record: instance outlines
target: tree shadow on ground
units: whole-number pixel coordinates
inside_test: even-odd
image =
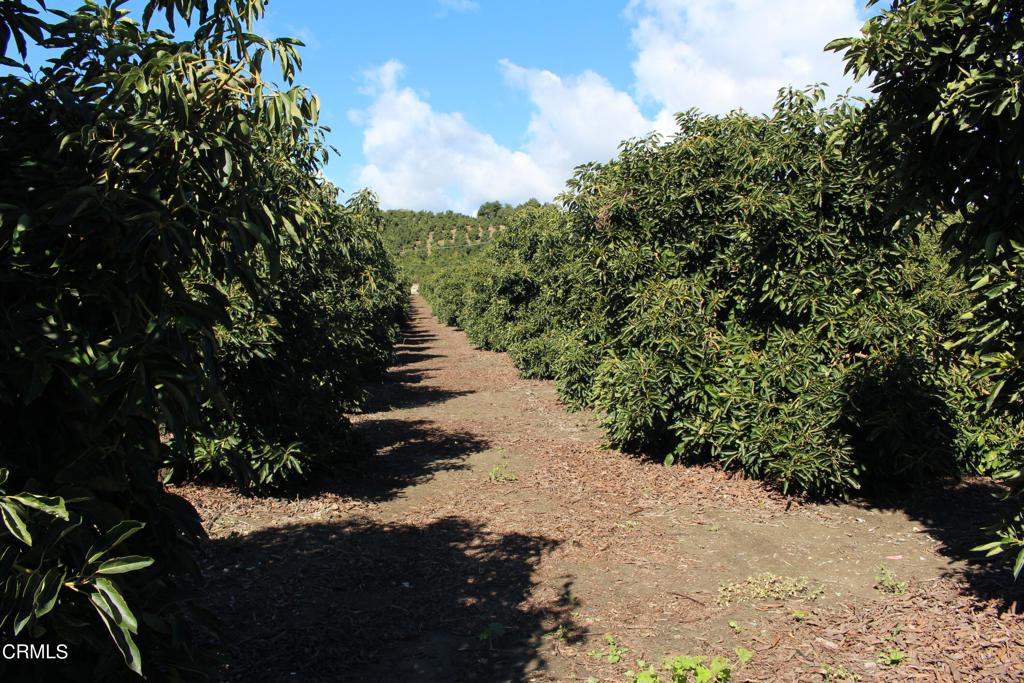
[[[435,406],[461,396],[470,395],[473,391],[448,389],[432,386],[425,382],[433,368],[398,368],[389,371],[384,381],[367,386],[367,394],[362,413],[376,413],[397,410]]]
[[[422,350],[413,350],[408,347],[403,347],[403,349],[396,352],[393,365],[397,367],[415,363],[419,363],[438,358],[443,358],[442,355],[426,352]]]
[[[382,524],[367,520],[281,527],[212,542],[207,590],[213,610],[230,626],[227,681],[261,682],[414,681],[446,683],[457,681],[522,681],[545,664],[539,652],[544,633],[570,622],[573,602],[565,599],[534,607],[529,600],[535,586],[533,574],[542,557],[556,548],[558,542],[541,536],[493,533],[474,522],[447,517],[421,526],[406,524]],[[571,584],[567,579],[562,596],[570,595]]]
[[[436,337],[430,333],[411,330],[406,332],[402,342],[396,348],[394,362],[381,381],[366,386],[367,394],[362,413],[372,413],[437,405],[457,397],[472,393],[471,391],[447,389],[424,383],[437,368],[421,366],[425,363],[445,356],[430,352],[430,344]]]
[[[429,420],[389,419],[385,416],[363,420],[357,426],[363,445],[363,453],[337,466],[335,474],[312,484],[311,490],[303,491],[304,496],[326,491],[373,502],[381,502],[397,498],[403,490],[423,482],[440,472],[468,469],[464,461],[470,455],[490,449],[490,442],[469,432],[445,430]]]
[[[408,348],[412,349],[423,348],[429,345],[438,338],[436,334],[427,330],[413,326],[415,323],[411,323],[402,330],[399,341],[396,348]]]
[[[989,539],[984,529],[993,526],[1008,512],[1005,504],[994,497],[999,488],[986,478],[957,478],[955,416],[941,387],[930,380],[926,361],[920,357],[900,356],[884,364],[867,366],[850,381],[845,414],[855,461],[865,469],[862,504],[868,507],[902,511],[922,524],[923,530],[942,544],[938,552],[955,563],[948,574],[959,578],[966,590],[982,600],[995,600],[1007,607],[1022,597],[1021,586],[1015,586],[1005,562],[991,561],[972,549]]]
[[[469,390],[448,389],[436,386],[427,381],[438,368],[423,365],[441,355],[408,350],[415,345],[429,346],[435,335],[421,328],[411,326],[406,328],[397,349],[396,362],[381,381],[366,386],[367,396],[361,416],[354,423],[359,444],[345,460],[336,464],[330,474],[318,477],[301,488],[301,495],[314,495],[325,491],[380,503],[398,497],[402,490],[423,482],[441,471],[465,469],[464,460],[471,455],[488,449],[491,443],[468,432],[448,430],[427,419],[416,419],[413,415],[395,419],[390,411],[436,406],[457,397],[474,393]]]
[[[996,496],[1000,489],[989,478],[972,477],[959,480],[951,478],[916,486],[908,492],[906,488],[874,491],[859,502],[869,508],[900,510],[921,524],[922,530],[941,543],[938,552],[955,563],[946,574],[958,579],[972,595],[986,601],[994,601],[1003,609],[1018,611],[1024,610],[1024,582],[1014,581],[1005,557],[989,558],[971,549],[991,539],[986,529],[1003,520],[1011,508]]]

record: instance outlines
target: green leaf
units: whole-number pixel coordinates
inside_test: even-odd
[[[29,577],[28,581],[25,585],[18,610],[14,617],[12,625],[15,636],[19,635],[33,620],[33,602],[30,598],[35,595],[38,588],[41,584],[41,578],[39,574],[35,573]]]
[[[0,514],[6,527],[15,537],[26,545],[32,546],[32,537],[27,528],[24,521],[21,516],[19,506],[13,503],[8,502],[4,499],[0,499]]]
[[[989,556],[1000,553],[1005,549],[1003,541],[995,541],[973,547],[972,552],[987,552]]]
[[[125,556],[104,561],[96,570],[95,573],[102,575],[122,574],[143,569],[150,566],[154,563],[154,559],[149,557],[139,556]]]
[[[115,583],[105,578],[98,578],[92,583],[98,591],[98,595],[104,600],[108,608],[108,613],[117,625],[132,633],[137,633],[138,622]]]
[[[41,584],[34,597],[34,617],[40,618],[51,612],[57,602],[60,592],[63,587],[66,575],[65,570],[56,567],[49,570],[43,579]]]
[[[63,498],[56,496],[40,496],[35,494],[25,493],[8,496],[9,499],[15,500],[28,507],[42,511],[66,521],[69,519],[69,514],[66,508]]]
[[[118,623],[116,616],[112,613],[105,596],[97,592],[89,593],[89,598],[122,655],[129,668],[137,674],[142,675],[142,659],[141,654],[129,631]]]
[[[824,51],[837,51],[849,48],[854,43],[854,39],[847,37],[845,38],[840,38],[832,40],[823,47]]]
[[[104,534],[95,546],[90,549],[87,555],[87,563],[91,564],[97,562],[105,554],[131,536],[144,528],[145,524],[135,520],[124,520],[113,527]]]

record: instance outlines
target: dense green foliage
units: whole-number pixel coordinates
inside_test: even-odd
[[[548,364],[555,354],[548,331],[558,318],[560,302],[552,298],[556,291],[554,285],[562,276],[565,252],[557,227],[560,213],[554,206],[520,208],[511,219],[506,229],[496,234],[494,241],[480,250],[457,250],[439,252],[428,258],[421,254],[404,256],[402,264],[421,285],[421,291],[431,302],[435,313],[444,324],[463,326],[469,331],[474,342],[483,348],[509,352],[526,377],[551,377],[554,369]],[[539,354],[531,361],[526,361],[525,356],[532,353]]]
[[[394,253],[399,254],[425,249],[428,241],[443,242],[452,248],[489,240],[494,230],[510,221],[517,211],[526,208],[536,208],[542,205],[535,199],[531,199],[516,207],[498,202],[486,202],[479,207],[476,218],[452,211],[436,212],[394,209],[383,212],[383,227],[386,246]],[[456,232],[452,237],[453,228]]]
[[[945,345],[960,335],[959,320],[969,304],[962,281],[950,275],[928,226],[894,228],[885,211],[893,197],[863,154],[846,148],[845,139],[861,120],[857,107],[844,102],[821,108],[819,92],[786,92],[771,116],[680,114],[678,134],[668,142],[650,138],[625,142],[616,161],[580,167],[563,198],[564,207],[519,211],[507,230],[473,260],[438,259],[421,287],[443,321],[460,325],[482,347],[508,351],[526,376],[554,376],[569,403],[599,409],[611,445],[677,460],[712,460],[774,482],[789,491],[839,496],[871,479],[907,480],[954,471],[991,472],[1022,439],[1014,422],[973,410],[986,381],[974,379],[975,357]]]
[[[150,0],[141,22],[132,21],[122,2],[86,4],[74,13],[40,14],[25,2],[0,2],[0,45],[5,65],[17,67],[29,40],[51,48],[52,60],[32,76],[0,76],[0,401],[0,579],[4,584],[0,623],[5,641],[68,643],[73,656],[65,661],[0,661],[3,680],[138,680],[196,680],[209,671],[207,620],[195,609],[190,587],[198,583],[194,547],[202,532],[192,507],[162,487],[160,475],[234,470],[244,485],[260,485],[339,449],[307,439],[309,434],[333,435],[342,410],[358,402],[357,382],[386,364],[403,292],[378,235],[379,213],[366,195],[338,208],[334,190],[317,179],[323,151],[315,97],[291,83],[299,64],[294,40],[265,41],[250,30],[263,11],[263,0]],[[190,19],[195,33],[187,40],[147,28],[151,14],[159,12],[173,29],[176,20]],[[284,86],[273,86],[262,66],[277,64]]]
[[[385,242],[388,248],[396,254],[404,250],[425,249],[429,237],[437,241],[451,239],[451,230],[455,229],[464,242],[467,227],[473,239],[478,238],[478,227],[483,227],[483,222],[473,217],[450,211],[439,213],[424,211],[398,210],[388,210],[383,213]]]
[[[0,1],[0,63],[18,71],[30,42],[49,47],[53,60],[33,75],[0,75],[0,536],[0,632],[24,641],[69,643],[75,656],[63,664],[0,661],[3,679],[134,680],[192,680],[213,672],[208,622],[194,607],[195,546],[202,533],[195,512],[162,482],[200,477],[228,480],[248,490],[267,489],[328,464],[352,447],[352,430],[342,414],[361,404],[361,384],[386,367],[403,310],[405,287],[384,247],[396,253],[444,322],[461,326],[483,348],[508,351],[525,376],[554,377],[568,403],[598,409],[612,445],[677,461],[709,460],[776,483],[785,491],[840,496],[872,480],[906,481],[948,472],[1005,473],[1011,492],[1024,499],[1021,452],[1024,385],[1020,280],[1024,267],[1023,12],[1010,0],[899,0],[866,25],[863,37],[837,41],[854,73],[874,75],[876,98],[861,109],[846,101],[823,107],[819,92],[784,92],[771,116],[679,114],[676,136],[628,141],[615,161],[580,167],[558,206],[483,204],[475,217],[379,211],[371,195],[359,193],[343,207],[317,173],[325,156],[315,97],[292,83],[300,63],[294,40],[269,41],[251,33],[264,0],[148,0],[139,22],[117,1],[49,15],[20,0]],[[1024,568],[1024,512],[1000,528],[991,552],[1018,551],[1015,572]],[[152,14],[194,26],[187,40],[149,27]],[[273,61],[282,86],[263,71]]]
[[[525,207],[531,207],[535,208],[541,205],[537,199],[532,198],[521,204],[515,207],[510,204],[493,201],[483,203],[477,210],[477,218],[489,224],[502,224],[508,221],[516,211]]]
[[[414,281],[419,282],[441,262],[457,264],[476,254],[481,246],[492,240],[518,212],[528,208],[540,208],[541,204],[535,199],[531,199],[516,207],[498,202],[485,202],[478,210],[476,218],[450,211],[438,213],[426,211],[390,210],[384,212],[383,229],[385,242],[390,252],[401,258],[404,273]]]
[[[1024,270],[1024,61],[1024,15],[1018,3],[983,0],[898,0],[866,23],[862,37],[834,40],[830,49],[845,50],[849,71],[874,77],[872,101],[821,108],[811,93],[784,93],[771,117],[680,115],[678,134],[665,144],[654,138],[625,142],[617,161],[580,167],[561,199],[565,210],[519,211],[508,233],[470,259],[436,258],[414,272],[442,320],[462,326],[481,347],[508,351],[526,376],[555,377],[570,404],[599,408],[613,446],[664,454],[669,461],[707,457],[796,491],[839,495],[873,478],[904,479],[955,471],[994,474],[1021,503],[984,550],[1016,553],[1015,574],[1024,569],[1024,372],[1019,278]]]
[[[380,213],[372,196],[358,193],[344,208],[337,204],[332,186],[318,187],[306,215],[308,233],[301,243],[281,254],[280,272],[263,295],[254,297],[238,284],[229,288],[231,324],[215,327],[219,349],[220,391],[227,405],[216,401],[207,407],[205,432],[197,438],[195,457],[186,457],[178,476],[200,475],[231,479],[249,490],[278,486],[330,462],[356,446],[350,424],[341,413],[361,407],[364,382],[381,375],[389,363],[400,320],[404,317],[405,287],[380,241]],[[263,277],[271,281],[268,264],[264,263]]]
[[[1024,312],[1020,295],[1024,265],[1024,8],[1015,0],[898,0],[865,25],[862,36],[834,41],[830,48],[846,51],[847,71],[873,77],[873,100],[869,103],[855,141],[867,154],[892,166],[900,219],[923,222],[938,216],[950,216],[942,241],[962,267],[976,295],[961,344],[980,354],[984,364],[977,374],[994,382],[985,403],[1019,421],[1024,417]],[[1024,457],[1019,452],[1010,459],[1005,477],[1018,501],[1018,514],[999,531],[1000,540],[990,545],[992,552],[1017,551],[1016,574],[1024,568]]]

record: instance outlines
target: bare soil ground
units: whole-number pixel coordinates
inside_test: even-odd
[[[756,652],[748,664],[734,672],[733,681],[1024,681],[1024,620],[1004,568],[978,563],[969,549],[995,511],[990,485],[982,480],[938,484],[907,499],[879,497],[837,506],[788,500],[759,484],[704,467],[666,467],[603,448],[593,415],[566,412],[550,382],[520,379],[506,356],[473,349],[463,333],[441,326],[418,297],[412,322],[387,380],[371,388],[370,410],[353,418],[376,454],[357,461],[342,474],[287,499],[247,498],[220,488],[189,486],[178,491],[195,504],[211,537],[207,555],[209,605],[223,616],[230,635],[229,681],[488,681],[622,681],[639,658],[655,663],[676,654],[733,656],[737,646]],[[763,592],[723,603],[721,588],[767,573],[787,579],[807,579],[803,595],[776,597]],[[902,596],[878,589],[877,577],[882,564],[909,586]],[[607,634],[625,651],[620,660],[609,662]],[[895,649],[905,657],[897,664],[879,655]]]

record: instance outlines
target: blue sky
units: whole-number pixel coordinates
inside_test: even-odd
[[[576,164],[613,157],[620,140],[653,131],[672,133],[672,113],[695,106],[718,114],[739,107],[755,112],[767,111],[779,86],[829,82],[836,92],[852,85],[842,77],[841,59],[821,50],[828,40],[857,32],[867,15],[859,0],[381,0],[377,2],[342,3],[317,0],[271,1],[263,32],[298,36],[307,43],[303,81],[322,97],[324,122],[332,128],[331,141],[340,151],[326,174],[346,191],[368,186],[379,194],[383,206],[472,212],[481,202],[493,199],[518,203],[532,196],[547,201],[560,191]]]
[[[518,64],[549,69],[557,73],[578,73],[590,68],[625,87],[630,81],[629,27],[622,17],[622,1],[594,0],[588,3],[556,1],[508,0],[448,6],[436,0],[386,0],[346,3],[317,0],[271,0],[261,33],[294,36],[306,42],[302,80],[322,97],[325,121],[335,129],[332,138],[349,162],[361,162],[362,129],[346,120],[348,111],[366,107],[369,99],[358,90],[364,84],[363,73],[394,59],[406,66],[406,82],[440,111],[458,111],[506,145],[520,145],[531,109],[528,99],[504,83],[499,60],[506,58]],[[343,174],[347,164],[332,166],[332,172]]]
[[[336,0],[270,0],[266,17],[257,31],[267,36],[291,36],[304,40],[302,83],[321,96],[322,122],[331,127],[329,142],[338,149],[325,174],[347,193],[367,185],[377,193],[384,208],[453,209],[472,213],[480,203],[493,199],[516,203],[531,197],[550,201],[579,163],[611,159],[620,140],[654,131],[672,134],[672,113],[693,107],[720,114],[739,107],[755,113],[768,110],[779,86],[829,82],[837,92],[852,85],[842,77],[842,60],[821,50],[828,40],[856,33],[866,17],[861,0],[393,0],[342,2]]]
[[[500,60],[562,74],[578,74],[590,69],[625,89],[631,82],[630,26],[624,17],[624,2],[603,0],[579,1],[497,0],[478,2],[444,2],[440,0],[382,0],[378,2],[341,3],[318,0],[271,0],[261,33],[299,37],[306,43],[302,81],[322,98],[322,121],[332,129],[330,140],[340,153],[331,161],[326,174],[346,191],[365,185],[360,174],[368,163],[363,151],[365,124],[354,123],[355,112],[366,109],[374,99],[365,93],[367,73],[394,59],[404,66],[402,82],[438,112],[460,112],[470,125],[491,135],[498,144],[512,150],[523,146],[533,107],[525,91],[509,86]],[[472,210],[478,194],[462,192],[457,181],[441,198],[403,201],[403,195],[383,197],[387,206],[413,205],[417,208]],[[496,199],[521,200],[514,192],[505,196],[495,187]],[[459,202],[458,195],[471,195]]]

